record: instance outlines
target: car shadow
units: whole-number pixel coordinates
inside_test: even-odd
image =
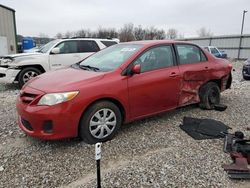
[[[120,130],[118,133],[118,135],[120,131],[125,132],[135,131],[133,130],[135,129],[139,129],[145,126],[154,126],[154,123],[160,121],[165,121],[166,119],[170,119],[174,117],[175,115],[184,113],[198,108],[197,105],[198,104],[192,104],[190,105],[181,107],[177,108],[177,109],[151,116],[147,118],[145,118],[128,123],[122,125]]]

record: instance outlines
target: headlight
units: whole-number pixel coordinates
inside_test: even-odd
[[[39,100],[38,105],[46,105],[50,106],[64,102],[72,100],[79,92],[78,91],[74,91],[72,92],[58,93],[54,93],[46,94]]]
[[[2,65],[7,64],[13,62],[13,59],[7,58],[4,58],[0,59],[0,61]]]

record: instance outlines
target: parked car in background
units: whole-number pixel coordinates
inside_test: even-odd
[[[218,49],[217,47],[213,46],[208,46],[203,48],[205,49],[216,57],[221,58],[227,58],[227,54],[223,51]]]
[[[54,40],[48,43],[42,47],[36,52],[20,54],[8,55],[0,57],[0,83],[9,83],[18,82],[21,87],[28,81],[38,75],[45,72],[69,66],[72,64],[76,63],[94,53],[102,49],[112,45],[117,44],[117,40],[107,39],[78,38],[72,39],[60,39]]]
[[[250,59],[249,59],[245,61],[243,66],[242,73],[244,79],[246,80],[250,80]]]
[[[80,136],[85,142],[90,143],[102,142],[110,139],[116,134],[122,123],[131,121],[142,118],[190,104],[199,103],[201,108],[210,109],[220,102],[220,92],[230,88],[232,80],[231,71],[232,67],[227,60],[216,58],[209,53],[194,44],[177,41],[162,41],[142,41],[123,43],[112,46],[94,54],[82,61],[68,68],[46,73],[38,76],[24,85],[17,99],[18,123],[21,129],[28,135],[45,139],[55,139]]]

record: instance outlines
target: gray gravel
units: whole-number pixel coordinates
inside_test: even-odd
[[[250,187],[250,181],[231,181],[221,167],[222,164],[230,162],[230,157],[222,151],[223,140],[208,140],[198,141],[194,140],[181,130],[179,126],[184,116],[188,116],[202,118],[212,118],[223,122],[233,128],[233,130],[241,130],[250,136],[250,132],[245,131],[250,121],[249,111],[250,107],[250,82],[243,81],[241,74],[242,62],[234,62],[233,64],[236,71],[233,72],[234,83],[231,89],[222,93],[222,103],[228,105],[228,109],[223,112],[201,110],[194,105],[178,109],[174,111],[143,120],[134,122],[123,126],[116,137],[112,141],[102,144],[102,183],[103,187]],[[0,187],[85,187],[87,188],[96,186],[95,173],[94,146],[83,143],[77,139],[70,139],[58,141],[44,141],[28,137],[17,127],[16,122],[15,99],[18,93],[17,87],[10,85],[0,85]]]

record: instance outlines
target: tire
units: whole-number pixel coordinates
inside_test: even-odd
[[[19,86],[21,89],[22,87],[26,82],[35,77],[39,75],[40,73],[41,75],[41,71],[39,69],[32,67],[28,67],[23,69],[22,69],[18,76],[18,80]]]
[[[122,117],[121,113],[119,109],[114,103],[107,101],[100,101],[90,106],[83,115],[80,121],[79,130],[79,135],[81,139],[85,142],[89,144],[94,144],[98,142],[104,142],[112,139],[120,128],[122,121]],[[106,120],[103,119],[106,111]]]
[[[244,76],[243,74],[243,79],[246,80],[250,80],[250,77]]]
[[[220,90],[218,86],[215,82],[208,82],[200,88],[199,92],[200,102],[199,104],[200,108],[204,109],[208,109],[209,110],[214,109],[214,106],[220,103]]]

